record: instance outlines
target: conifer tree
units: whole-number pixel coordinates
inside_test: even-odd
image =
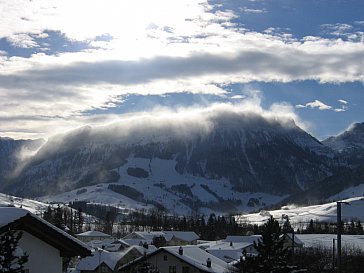
[[[284,224],[283,222],[282,233],[284,234],[288,233],[292,233],[293,232],[293,228],[292,227],[288,216],[286,216],[285,219]]]
[[[283,240],[280,239],[281,229],[277,220],[276,220],[271,216],[265,224],[263,225],[262,230],[261,239],[258,240],[258,243],[254,241],[254,246],[258,253],[257,257],[251,257],[247,256],[247,262],[250,266],[250,270],[257,273],[283,273],[290,272],[289,265],[288,267],[289,254],[287,250],[283,245]]]
[[[18,246],[20,240],[22,236],[22,232],[20,232],[13,230],[9,230],[0,236],[0,272],[17,273],[24,272],[24,265],[28,260],[28,255],[21,250]]]

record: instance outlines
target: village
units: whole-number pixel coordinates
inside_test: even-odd
[[[287,257],[286,264],[281,268],[290,271],[271,271],[276,272],[335,272],[337,264],[335,244],[336,234],[296,234],[292,232],[283,231],[273,218],[265,224],[266,228],[261,235],[247,234],[228,236],[218,240],[201,240],[199,235],[192,231],[134,231],[120,238],[95,230],[91,230],[76,234],[75,237],[25,209],[13,207],[0,207],[0,233],[2,238],[11,237],[11,232],[22,233],[15,247],[12,268],[16,270],[17,266],[21,271],[2,271],[0,272],[55,273],[107,273],[116,272],[135,273],[140,272],[185,273],[205,272],[214,273],[237,272],[264,272],[255,270],[254,263],[258,257],[262,256],[262,248],[273,248],[276,253],[271,253],[272,263],[281,264],[275,259]],[[360,235],[343,235],[342,240],[343,256],[353,258],[362,257],[364,245],[364,237]],[[321,267],[314,271],[307,265],[309,256],[320,256]],[[311,258],[310,263],[315,264],[315,259]],[[271,239],[271,247],[266,243]],[[274,235],[273,229],[280,232]],[[2,240],[1,245],[6,245]],[[19,262],[25,257],[25,261]]]

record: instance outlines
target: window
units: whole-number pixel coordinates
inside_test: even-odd
[[[169,266],[169,273],[176,273],[176,266]]]
[[[168,260],[168,256],[166,255],[164,255],[163,258],[164,261],[167,261]]]
[[[29,269],[25,269],[21,272],[25,273],[29,273]]]
[[[189,267],[187,266],[183,266],[182,269],[182,273],[189,273]]]

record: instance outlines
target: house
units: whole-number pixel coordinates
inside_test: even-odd
[[[106,273],[110,273],[115,272],[114,270],[117,264],[117,263],[123,255],[123,253],[119,252],[110,252],[100,249],[93,251],[92,256],[89,256],[84,258],[80,260],[76,267],[77,270],[81,273],[97,273],[101,272]]]
[[[101,241],[105,239],[109,239],[112,237],[108,234],[106,234],[99,231],[88,231],[78,234],[76,234],[76,237],[80,240],[84,242],[87,242],[97,240]]]
[[[228,263],[241,260],[239,259],[244,256],[244,254],[254,255],[258,253],[257,252],[252,242],[218,242],[220,243],[212,244],[208,247],[204,247],[205,251],[223,260]]]
[[[87,242],[88,245],[94,249],[100,248],[111,252],[122,251],[130,247],[131,244],[128,243],[123,240],[107,239],[103,240],[95,240]]]
[[[64,270],[63,266],[65,261],[73,257],[78,256],[85,257],[91,255],[91,251],[89,247],[82,242],[37,216],[24,209],[11,207],[0,208],[0,234],[2,234],[8,230],[17,230],[23,232],[21,239],[19,241],[19,247],[29,255],[28,261],[25,265],[25,272],[34,273],[62,273]]]
[[[196,245],[199,238],[199,237],[195,232],[185,231],[163,231],[167,236],[171,236],[171,239],[167,241],[167,243],[169,246],[190,245]]]
[[[261,235],[251,235],[249,236],[227,236],[225,240],[222,240],[226,242],[241,243],[254,243],[255,240],[256,244],[261,237]]]
[[[128,240],[139,240],[134,242],[139,242],[151,244],[152,243],[154,238],[157,237],[163,236],[166,240],[167,245],[171,246],[180,245],[196,245],[199,238],[199,237],[195,232],[177,231],[164,231],[140,232],[136,231],[129,234],[122,239],[128,242],[129,242]]]
[[[152,269],[154,269],[161,273],[200,273],[204,272],[209,273],[225,273],[228,269],[228,264],[222,260],[194,245],[187,246],[176,246],[162,247],[155,251],[120,267],[119,268],[118,272],[131,273],[137,272],[141,268],[147,266]]]
[[[133,246],[128,249],[125,252],[124,250],[124,254],[118,262],[116,268],[122,267],[122,266],[131,262],[138,258],[145,256],[152,253],[158,249],[154,246],[150,245],[146,245],[144,246]]]
[[[296,234],[288,233],[281,235],[280,239],[283,240],[283,247],[288,248],[293,248],[291,247],[297,248],[301,248],[305,245],[304,244]]]
[[[112,252],[101,249],[96,249],[91,256],[86,257],[80,260],[76,267],[77,270],[81,273],[100,273],[98,272],[108,273],[115,272],[117,268],[134,260],[138,258],[148,254],[156,250],[155,246],[146,248],[138,246],[133,246],[128,249],[124,251],[118,252]]]

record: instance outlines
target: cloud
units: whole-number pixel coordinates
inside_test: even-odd
[[[340,102],[342,104],[347,105],[348,103],[348,101],[341,99],[339,99],[338,102]]]
[[[298,40],[276,28],[260,33],[244,29],[233,21],[240,16],[231,10],[220,10],[205,1],[184,0],[178,1],[159,0],[153,1],[131,0],[111,0],[106,3],[95,0],[84,1],[56,0],[26,1],[18,0],[8,1],[0,0],[0,7],[8,12],[0,18],[0,38],[6,38],[14,47],[31,48],[40,53],[44,45],[37,45],[36,40],[47,38],[50,32],[60,33],[65,40],[83,42],[92,46],[79,52],[53,53],[50,43],[48,54],[36,53],[27,58],[17,57],[0,51],[0,133],[11,136],[28,135],[26,136],[47,135],[46,130],[53,131],[57,128],[68,128],[88,122],[87,112],[97,109],[109,109],[120,103],[128,94],[153,95],[162,95],[173,93],[209,94],[224,97],[229,93],[222,87],[234,83],[267,82],[285,82],[312,80],[322,83],[364,82],[364,44],[355,40],[327,39],[317,37]],[[247,12],[260,12],[265,10],[243,9]],[[96,38],[104,35],[110,38],[102,41]]]
[[[267,10],[263,8],[264,9],[254,9],[246,7],[241,7],[240,10],[241,11],[244,13],[251,13],[256,14],[267,13]]]
[[[32,48],[39,47],[39,46],[32,36],[28,34],[23,33],[21,34],[16,34],[9,36],[6,38],[9,43],[14,47],[25,48]]]
[[[112,120],[105,116],[105,121],[101,118],[98,124],[94,124],[93,129],[89,126],[83,126],[76,130],[71,130],[65,133],[55,135],[50,138],[50,145],[51,149],[57,149],[54,147],[68,143],[64,147],[74,145],[68,139],[72,140],[72,136],[77,135],[91,135],[96,142],[98,139],[103,142],[113,143],[118,142],[133,144],[145,141],[145,137],[148,136],[147,141],[153,141],[153,137],[158,141],[167,140],[172,136],[179,138],[186,138],[193,137],[197,134],[205,134],[211,132],[217,125],[226,127],[239,125],[242,129],[246,126],[257,128],[266,125],[266,122],[271,122],[286,127],[296,126],[292,118],[296,118],[293,108],[286,105],[275,105],[270,109],[266,110],[257,105],[252,105],[248,100],[237,104],[221,103],[212,104],[208,107],[192,107],[172,109],[168,108],[156,108],[152,111],[123,115],[113,119],[112,122],[104,122],[107,120]]]
[[[357,21],[352,25],[342,23],[330,24],[325,24],[321,25],[322,32],[325,34],[333,35],[334,36],[339,37],[352,41],[363,42],[364,37],[364,33],[362,30],[361,26],[360,21]]]
[[[327,110],[329,110],[337,112],[343,112],[347,110],[348,108],[347,106],[348,102],[344,100],[338,100],[338,101],[341,105],[341,107],[340,108],[336,108],[332,106],[326,104],[318,100],[314,100],[316,101],[306,103],[305,105],[300,104],[296,105],[296,108],[306,108],[317,109],[322,111]]]

